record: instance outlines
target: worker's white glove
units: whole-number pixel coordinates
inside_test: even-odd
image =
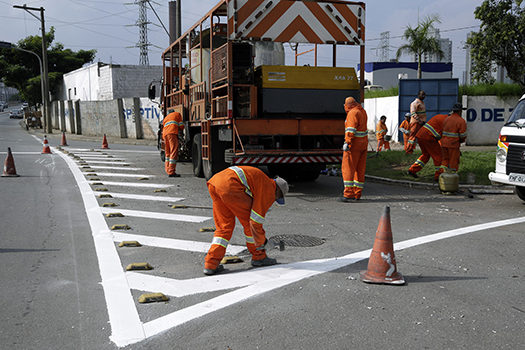
[[[344,143],[342,149],[344,151],[348,151],[349,149],[349,147],[347,143]]]

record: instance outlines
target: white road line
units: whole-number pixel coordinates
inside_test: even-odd
[[[137,241],[146,246],[181,250],[194,252],[207,253],[211,244],[211,234],[209,242],[204,242],[184,240],[175,239],[142,235],[124,233],[116,231],[114,234],[114,238],[115,242],[130,241]],[[228,245],[227,250],[227,254],[235,255],[247,248],[244,246],[232,245]]]
[[[103,156],[81,156],[80,158],[83,160],[96,161],[94,160],[111,161],[117,162],[126,161],[126,159],[118,158]]]
[[[125,216],[145,218],[167,220],[175,221],[192,222],[196,222],[200,223],[211,219],[210,217],[187,215],[173,214],[157,212],[141,211],[135,210],[108,208],[101,207],[101,211],[104,213],[108,213],[119,212]]]
[[[146,170],[145,168],[126,167],[121,167],[103,166],[95,166],[91,165],[90,167],[94,169],[99,169],[118,170],[127,170],[131,171]]]
[[[107,153],[114,152],[134,153],[138,153],[159,154],[159,151],[155,151],[135,150],[128,150],[108,149],[104,149],[96,148],[91,151],[91,149],[71,148],[64,148],[69,151],[84,152],[98,153],[105,152]]]
[[[38,155],[42,153],[40,152],[22,152],[12,151],[12,154],[15,155]],[[0,154],[7,154],[7,152],[0,152]]]
[[[157,196],[147,195],[127,194],[123,193],[107,192],[102,193],[104,194],[108,194],[116,198],[132,199],[141,200],[159,201],[164,202],[175,202],[179,201],[184,200],[184,198],[178,197],[173,197]]]
[[[171,187],[174,185],[162,184],[138,183],[128,182],[120,182],[100,181],[87,181],[91,184],[96,183],[101,183],[104,185],[122,186],[135,187],[156,188],[166,188]]]
[[[139,174],[135,174],[115,173],[108,173],[98,172],[99,171],[96,172],[97,176],[117,177],[122,177],[141,178],[151,178],[156,177],[155,175]]]
[[[104,164],[121,165],[130,165],[130,163],[114,161],[101,161],[87,160],[83,160],[81,161],[77,161],[77,163],[81,163],[96,164]]]

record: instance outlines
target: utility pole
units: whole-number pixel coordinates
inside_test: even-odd
[[[45,133],[52,133],[51,116],[49,112],[49,87],[48,70],[47,51],[44,14],[45,9],[42,7],[38,8],[28,7],[24,4],[23,6],[13,5],[14,9],[15,8],[23,9],[37,19],[41,21],[42,43],[42,59],[43,77],[44,99],[43,103],[45,128]],[[29,11],[40,11],[40,18],[39,18]]]

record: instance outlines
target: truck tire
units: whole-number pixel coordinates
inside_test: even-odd
[[[196,133],[193,138],[192,149],[192,157],[193,171],[195,176],[203,178],[203,173],[202,150],[202,146],[201,133]]]
[[[517,196],[522,200],[525,201],[525,187],[519,186],[517,186],[515,187]]]
[[[160,157],[162,162],[165,162],[165,152],[166,151],[162,150],[160,152]]]
[[[208,180],[215,174],[227,168],[229,164],[225,162],[225,156],[226,144],[218,140],[218,130],[213,128],[212,129],[210,150],[211,154],[211,160],[202,160],[203,164],[203,169],[204,177]]]

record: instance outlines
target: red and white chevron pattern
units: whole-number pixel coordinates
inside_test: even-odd
[[[331,44],[337,43],[342,44],[364,45],[365,33],[365,4],[360,2],[340,1],[304,1],[282,0],[237,0],[228,2],[229,38],[234,39],[269,40],[277,42],[285,42]]]
[[[275,157],[269,156],[258,156],[254,157],[233,157],[233,164],[237,165],[258,164],[283,164],[306,163],[340,163],[342,160],[342,156],[279,156]]]

